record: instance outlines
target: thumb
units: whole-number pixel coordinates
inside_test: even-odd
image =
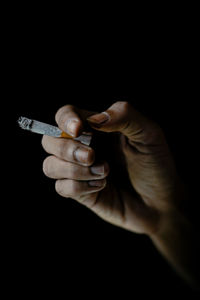
[[[137,142],[146,143],[150,142],[149,139],[152,135],[155,129],[155,125],[153,121],[150,120],[137,111],[127,102],[116,102],[105,111],[101,113],[90,116],[87,120],[89,122],[90,126],[97,130],[108,132],[120,132],[128,138],[133,141]]]

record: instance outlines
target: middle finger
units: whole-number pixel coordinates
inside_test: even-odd
[[[47,153],[52,154],[64,160],[75,163],[85,166],[89,166],[93,164],[95,159],[95,154],[93,149],[78,142],[73,140],[74,139],[61,138],[57,138],[49,136],[44,135],[42,139],[42,145],[44,149]]]

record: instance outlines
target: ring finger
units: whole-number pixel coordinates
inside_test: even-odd
[[[105,178],[108,175],[109,171],[109,167],[107,163],[106,162],[99,164],[95,164],[90,167],[83,166],[62,160],[57,157],[53,156],[49,156],[44,160],[43,165],[43,170],[46,176],[47,176],[54,179],[65,179],[63,178],[78,180],[86,181],[91,180],[96,180]]]

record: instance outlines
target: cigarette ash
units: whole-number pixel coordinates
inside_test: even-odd
[[[20,117],[18,120],[18,122],[19,126],[23,129],[28,130],[31,128],[32,120],[24,117]]]

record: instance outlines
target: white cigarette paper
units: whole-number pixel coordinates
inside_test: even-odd
[[[72,139],[80,142],[88,146],[90,145],[92,137],[92,133],[88,132],[84,132],[78,137],[74,138],[69,135],[65,134],[62,130],[61,131],[58,127],[54,126],[38,121],[26,118],[27,117],[21,117],[18,119],[18,123],[21,128],[26,130],[40,134],[45,135],[56,137],[61,137],[72,138]]]

